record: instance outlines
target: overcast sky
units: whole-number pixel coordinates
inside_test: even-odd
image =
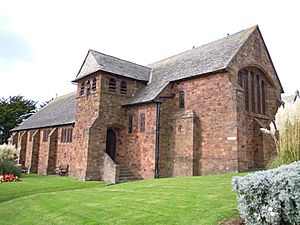
[[[300,9],[298,0],[274,1],[253,0],[249,1],[237,0],[216,0],[198,1],[186,0],[178,1],[174,0],[124,1],[109,0],[105,1],[74,1],[63,0],[39,1],[28,0],[16,1],[0,0],[0,98],[21,94],[27,98],[41,102],[51,99],[57,95],[61,95],[74,91],[76,86],[70,82],[76,76],[89,48],[140,64],[145,65],[215,40],[248,28],[258,24],[263,36],[286,94],[292,94],[299,88],[300,75],[298,68],[300,61]]]

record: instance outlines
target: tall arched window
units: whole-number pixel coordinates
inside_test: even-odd
[[[238,72],[238,85],[244,89],[245,103],[245,110],[248,111],[259,114],[266,114],[267,107],[266,104],[266,90],[267,78],[262,71],[256,68],[250,68],[244,69]]]
[[[256,113],[254,112],[256,112],[256,108],[255,95],[255,77],[253,72],[251,70],[250,74],[252,75],[250,77],[251,81],[251,106],[252,112]]]
[[[84,93],[85,85],[85,83],[84,82],[81,83],[80,92],[81,97]]]
[[[97,84],[95,83],[97,83],[97,79],[95,78],[94,77],[92,84],[92,91],[95,91],[96,89]]]
[[[112,78],[109,80],[109,91],[114,92],[116,91],[116,80]]]
[[[261,113],[261,93],[260,80],[258,74],[257,77],[257,110],[260,115]]]
[[[127,83],[124,81],[122,81],[120,87],[120,93],[122,94],[126,94],[127,92]]]
[[[248,77],[248,73],[245,73],[244,76],[244,82],[245,98],[245,107],[246,111],[249,111],[249,88]]]
[[[239,71],[238,76],[238,83],[240,87],[244,88],[243,81],[243,75],[242,71]]]
[[[266,112],[266,106],[265,97],[266,99],[265,92],[265,83],[262,79],[261,83],[262,97],[262,112],[265,116]]]

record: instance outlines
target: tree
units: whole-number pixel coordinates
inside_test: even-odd
[[[11,97],[5,99],[5,98],[0,99],[0,129],[3,131],[0,131],[0,144],[4,142],[10,137],[10,133],[9,131],[18,125],[34,113],[36,109],[36,102],[32,100],[28,100],[23,97],[25,96],[21,96],[20,95]]]

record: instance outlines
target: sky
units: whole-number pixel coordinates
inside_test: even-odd
[[[94,1],[88,0],[80,1],[58,0],[44,1],[32,0],[21,1],[15,0],[0,0],[0,98],[18,95],[22,95],[28,99],[43,102],[59,96],[76,90],[76,85],[71,83],[77,74],[89,49],[94,50],[143,65],[146,65],[190,49],[224,37],[255,25],[259,26],[284,89],[286,95],[294,94],[295,90],[300,88],[300,75],[298,69],[300,46],[300,2],[296,0],[254,0],[250,1],[238,0],[209,0],[203,1],[197,0],[150,0],[125,0]]]

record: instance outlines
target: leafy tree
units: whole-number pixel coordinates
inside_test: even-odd
[[[0,99],[0,144],[7,140],[10,136],[10,132],[9,131],[18,125],[24,120],[26,119],[34,113],[36,109],[36,102],[32,100],[28,100],[23,97],[25,96],[21,96],[19,95],[17,96],[10,97],[8,98],[4,98]]]

